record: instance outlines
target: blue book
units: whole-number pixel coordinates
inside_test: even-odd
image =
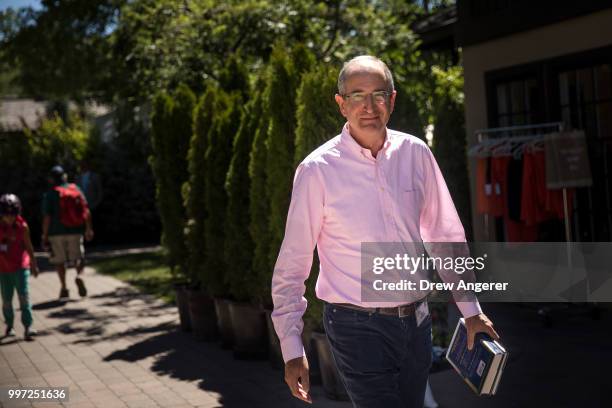
[[[472,351],[467,349],[467,332],[464,319],[462,317],[457,326],[447,352],[446,357],[449,362],[474,392],[479,395],[495,395],[508,357],[508,352],[499,342],[495,341],[486,333],[477,333]]]

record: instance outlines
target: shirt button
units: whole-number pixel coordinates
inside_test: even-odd
[[[382,190],[380,191],[384,191],[384,188],[383,187],[379,188]]]

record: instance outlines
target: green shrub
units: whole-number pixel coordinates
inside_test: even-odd
[[[207,216],[206,211],[206,183],[205,155],[208,148],[208,136],[212,127],[216,93],[216,88],[210,86],[200,98],[194,111],[193,130],[188,157],[189,181],[184,193],[184,197],[187,216],[187,239],[189,264],[188,269],[192,283],[197,284],[204,273],[203,269],[205,262],[205,241],[204,224]]]
[[[269,242],[270,238],[269,227],[269,201],[266,191],[266,173],[267,153],[266,142],[269,123],[266,104],[262,104],[262,111],[254,137],[249,157],[249,166],[248,170],[250,179],[249,202],[250,217],[249,230],[254,246],[252,264],[252,270],[257,279],[257,285],[254,291],[254,295],[259,297],[266,307],[271,307],[271,298],[270,291],[272,264],[269,257]]]
[[[435,98],[433,151],[444,177],[469,239],[471,235],[471,215],[469,189],[465,187],[469,185],[467,169],[466,140],[463,104],[463,77],[461,67],[454,67],[444,70],[434,67],[432,71],[436,80],[436,87]]]
[[[187,179],[187,166],[186,161],[189,142],[192,131],[191,127],[193,110],[195,103],[195,95],[186,86],[182,85],[177,88],[174,98],[166,94],[159,94],[155,99],[152,120],[152,134],[153,154],[151,160],[157,186],[156,195],[162,226],[162,244],[165,249],[168,262],[176,276],[183,276],[186,270],[187,256],[184,231],[185,225],[185,214],[181,191],[183,184]]]
[[[278,43],[272,53],[269,65],[269,78],[264,97],[270,121],[266,144],[267,150],[266,177],[266,191],[270,205],[269,210],[270,215],[269,220],[270,241],[269,250],[269,263],[273,266],[277,258],[284,234],[286,219],[289,205],[294,169],[296,114],[296,97],[302,71],[308,69],[309,60],[306,48],[299,46],[295,48],[291,56],[286,54],[282,45]],[[267,278],[271,278],[272,269],[271,267]],[[300,65],[294,65],[291,61],[298,61]]]
[[[250,216],[249,212],[250,204],[249,195],[250,189],[249,168],[249,159],[254,137],[260,122],[262,113],[262,96],[259,91],[255,96],[245,107],[243,111],[239,129],[233,143],[232,160],[227,174],[226,189],[228,198],[227,215],[227,239],[225,245],[225,255],[228,267],[227,271],[230,293],[236,300],[245,301],[250,300],[257,301],[257,278],[253,271],[252,263],[254,244],[249,232]]]
[[[419,111],[419,107],[417,103],[415,93],[409,88],[400,84],[396,84],[397,96],[396,98],[394,111],[387,126],[388,128],[410,134],[424,140],[424,130],[426,123]]]
[[[217,96],[215,105],[213,123],[209,137],[209,145],[205,157],[205,201],[207,217],[205,221],[205,265],[203,270],[202,283],[212,296],[228,296],[227,263],[224,256],[225,252],[227,201],[227,195],[225,189],[225,182],[232,154],[232,143],[240,123],[242,99],[238,93],[229,95],[221,90]]]
[[[0,138],[0,194],[10,192],[18,195],[22,202],[24,216],[27,220],[32,230],[32,237],[36,243],[41,231],[41,200],[43,192],[48,188],[47,179],[51,167],[56,164],[61,164],[72,177],[75,173],[78,162],[83,158],[86,152],[90,138],[90,128],[87,122],[77,115],[70,113],[65,122],[57,113],[50,118],[42,120],[39,128],[35,130],[27,129],[23,132],[4,133]]]

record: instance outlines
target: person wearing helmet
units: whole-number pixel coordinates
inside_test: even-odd
[[[43,212],[42,241],[43,245],[50,253],[50,261],[56,268],[61,286],[59,298],[69,298],[69,292],[66,285],[66,263],[74,262],[77,272],[77,276],[75,280],[79,295],[83,297],[87,295],[87,291],[82,276],[84,268],[84,254],[83,237],[89,242],[93,237],[93,232],[91,216],[86,198],[82,191],[74,184],[67,182],[67,174],[61,166],[57,165],[51,169],[48,180],[50,188],[43,196]]]
[[[31,326],[33,322],[31,303],[30,305],[28,278],[31,272],[36,278],[38,274],[38,269],[31,242],[28,224],[21,215],[21,204],[19,198],[13,194],[5,194],[0,197],[0,284],[2,300],[2,310],[6,325],[5,337],[15,336],[14,325],[14,312],[12,302],[14,291],[17,291],[21,312],[21,319],[25,329],[25,339],[30,341],[35,333]]]

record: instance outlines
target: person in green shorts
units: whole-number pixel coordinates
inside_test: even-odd
[[[67,174],[61,166],[57,165],[52,168],[48,179],[51,188],[43,196],[42,204],[43,214],[42,239],[43,246],[50,252],[49,260],[56,268],[61,284],[59,299],[70,297],[66,284],[66,263],[75,263],[77,274],[75,281],[80,296],[87,296],[87,291],[82,276],[85,264],[84,259],[84,253],[83,238],[90,242],[94,234],[92,226],[91,214],[88,207],[86,198],[80,189],[74,184],[67,182]]]
[[[15,336],[14,325],[14,312],[12,302],[14,292],[17,291],[21,312],[22,322],[25,328],[25,339],[30,341],[35,333],[31,326],[33,322],[31,305],[29,297],[29,291],[28,278],[30,274],[30,268],[33,275],[38,277],[38,269],[31,242],[29,228],[25,219],[21,217],[21,204],[19,198],[13,194],[5,194],[0,197],[0,290],[2,298],[2,310],[6,325],[5,337]]]

